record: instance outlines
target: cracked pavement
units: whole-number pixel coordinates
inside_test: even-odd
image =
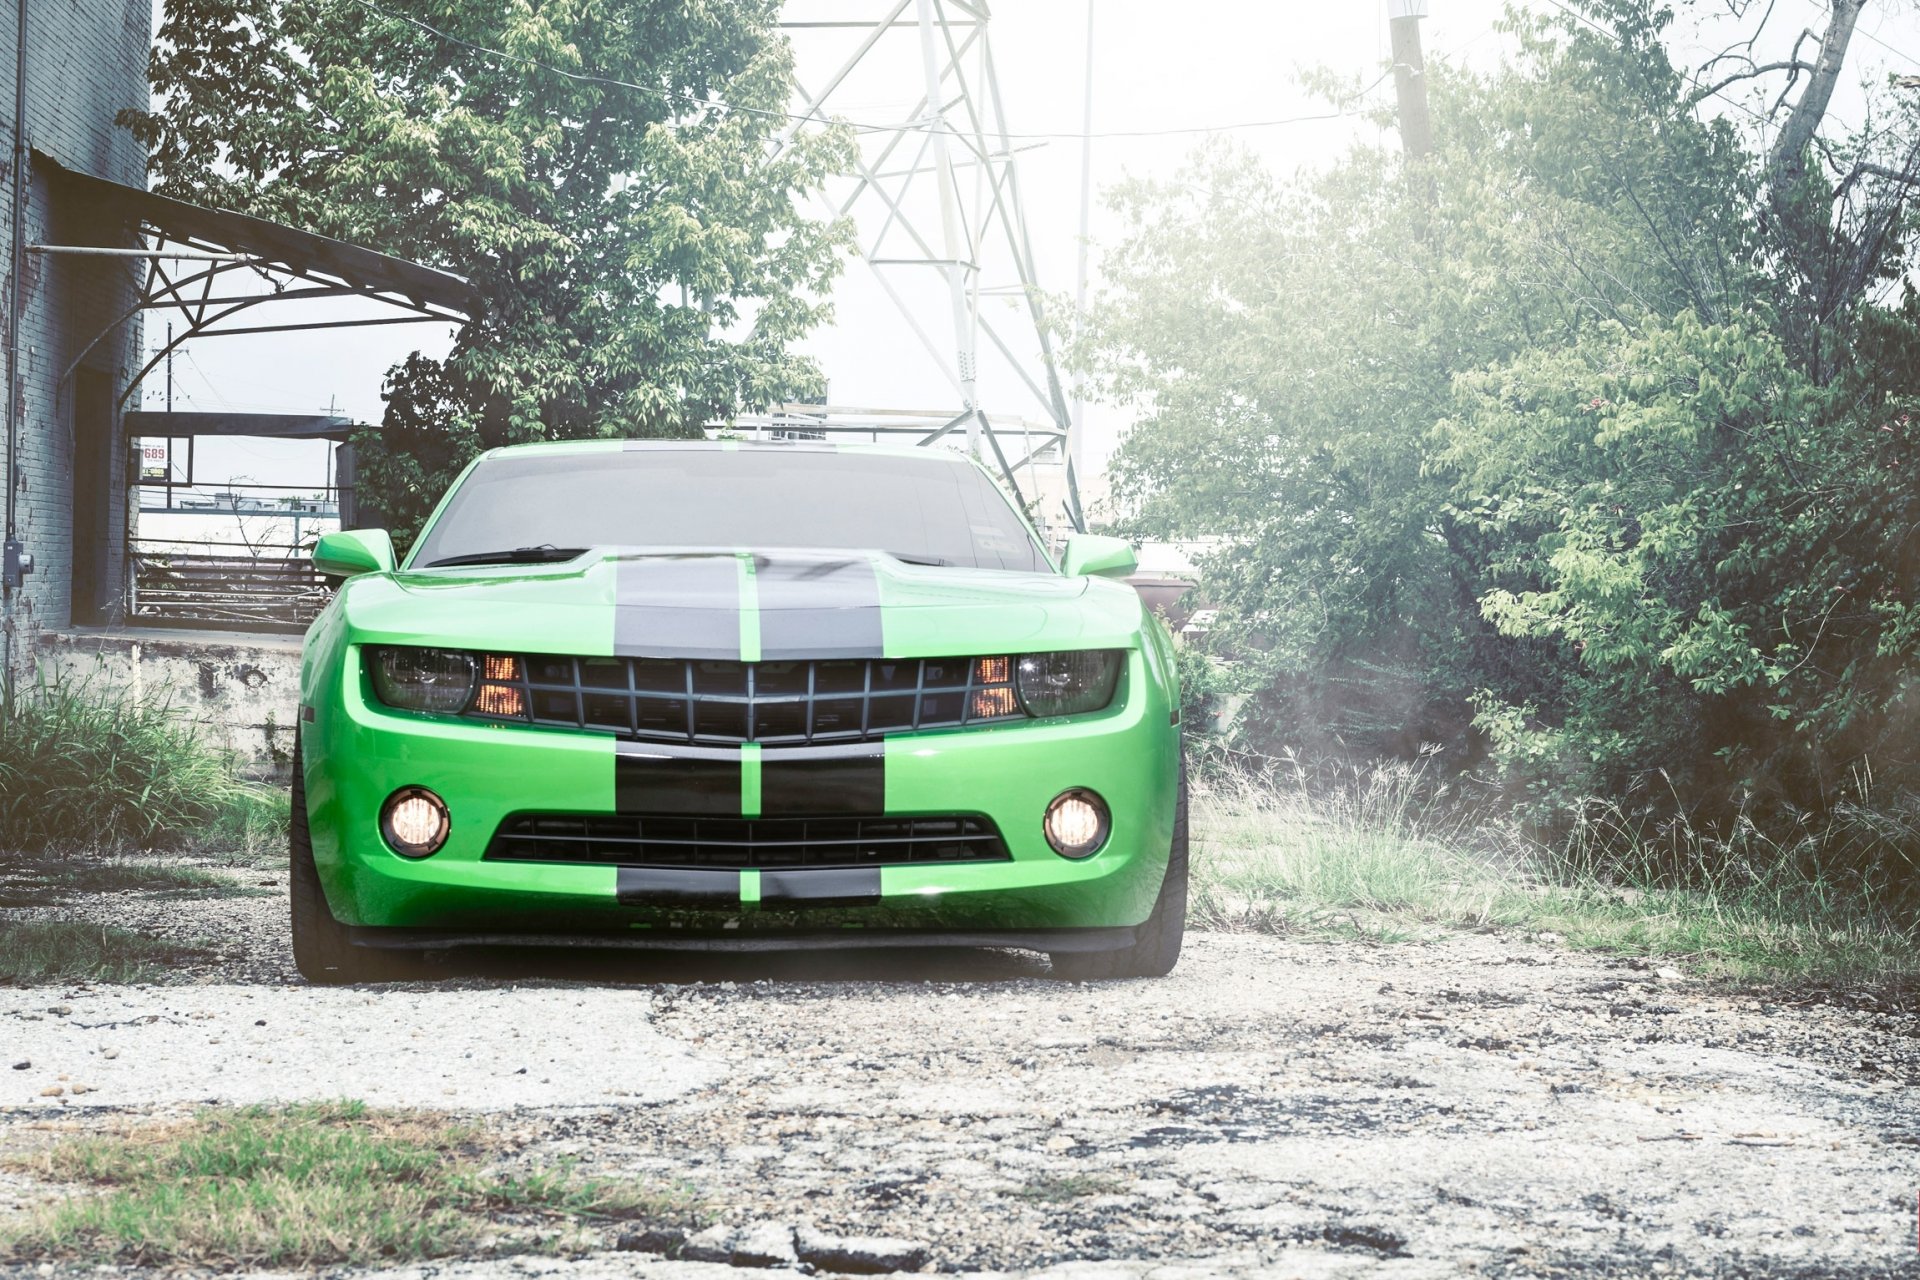
[[[331,991],[301,987],[270,949],[278,898],[221,902],[232,923],[223,960],[160,985],[0,988],[0,1150],[201,1103],[356,1097],[467,1115],[506,1138],[513,1162],[686,1183],[720,1212],[712,1240],[791,1239],[794,1230],[915,1242],[931,1272],[1132,1280],[1197,1276],[1914,1275],[1920,1165],[1920,1044],[1913,1015],[1868,996],[1768,995],[1509,935],[1470,934],[1388,945],[1199,933],[1171,979],[1103,984],[1053,982],[1042,958],[1015,952],[881,952],[779,957],[496,957],[449,966],[441,982]],[[401,1268],[390,1277],[721,1277],[740,1268],[615,1249],[570,1259],[476,1259]],[[16,1172],[0,1175],[0,1213],[55,1192]],[[215,918],[161,906],[204,932]],[[116,919],[139,928],[138,909],[120,903]]]

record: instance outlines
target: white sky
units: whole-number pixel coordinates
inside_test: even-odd
[[[1333,3],[1269,0],[1094,0],[1094,131],[1219,127],[1326,110],[1298,86],[1295,70],[1320,65],[1365,84],[1380,74],[1388,62],[1384,0]],[[380,387],[386,370],[415,348],[436,355],[450,346],[450,329],[424,324],[289,335],[203,339],[186,345],[174,366],[176,408],[289,412],[336,410],[376,423],[381,415]],[[835,295],[836,321],[801,345],[823,363],[835,404],[929,408],[954,402],[953,394],[863,264],[849,262]],[[1009,129],[1022,134],[1079,134],[1088,0],[1021,0],[1000,5],[990,30]],[[1078,234],[1081,154],[1078,141],[1053,139],[1019,157],[1028,226],[1042,287],[1064,297],[1073,291]],[[1880,0],[1863,18],[1835,110],[1840,119],[1858,118],[1861,80],[1920,71],[1920,7],[1909,0]],[[245,475],[262,482],[320,484],[326,466],[320,444],[201,442],[200,479]],[[885,58],[833,105],[849,118],[897,122],[918,95],[921,78],[917,35],[891,32]],[[1432,0],[1422,36],[1429,58],[1452,56],[1482,67],[1498,61],[1506,39],[1493,31],[1503,0]],[[1374,125],[1345,120],[1231,131],[1271,166],[1283,170],[1324,164]],[[1095,141],[1092,158],[1095,191],[1127,175],[1171,175],[1204,137],[1189,135]],[[1698,0],[1673,38],[1683,57],[1726,44],[1723,0]],[[837,66],[846,33],[802,32],[795,35],[801,82],[815,87]],[[1781,56],[1801,27],[1822,20],[1819,0],[1779,0],[1766,57]],[[869,19],[886,11],[882,0],[789,0],[788,19]],[[1008,377],[982,375],[982,402],[989,411],[1039,418],[1038,405]],[[1115,410],[1088,406],[1090,457],[1103,457],[1126,424]],[[942,294],[933,290],[913,297],[922,323],[938,339],[953,333]],[[1096,200],[1092,223],[1097,290],[1098,246],[1121,233]],[[352,304],[300,304],[315,319],[345,319]],[[162,408],[162,381],[149,377],[143,407]],[[1391,100],[1388,80],[1367,101]],[[277,309],[282,322],[299,315],[292,304]]]

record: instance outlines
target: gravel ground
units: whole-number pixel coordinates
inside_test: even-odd
[[[1393,947],[1198,933],[1172,979],[1096,986],[1051,982],[1043,959],[1014,952],[894,953],[784,958],[496,957],[447,969],[442,982],[330,992],[300,986],[285,961],[279,897],[186,902],[118,895],[86,904],[89,917],[211,944],[212,959],[154,986],[0,988],[0,1151],[194,1102],[346,1097],[468,1114],[506,1137],[525,1164],[577,1159],[586,1171],[683,1180],[722,1211],[691,1254],[746,1263],[806,1254],[812,1238],[890,1237],[906,1264],[949,1273],[1152,1280],[1205,1276],[1915,1275],[1920,1160],[1920,1044],[1912,1014],[1861,996],[1766,997],[1515,937],[1469,934]],[[689,1280],[739,1274],[739,1268],[612,1250],[578,1259],[456,1262],[378,1273],[393,1280]],[[49,1193],[15,1173],[0,1179],[0,1212]]]

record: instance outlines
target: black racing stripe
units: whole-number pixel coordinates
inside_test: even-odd
[[[732,554],[689,556],[634,556],[616,560],[614,650],[617,656],[666,657],[739,660],[740,652],[740,563]]]
[[[618,867],[616,883],[616,898],[621,905],[702,906],[738,907],[740,901],[740,872],[733,870],[673,868]]]
[[[760,815],[768,817],[796,815],[877,815],[885,812],[885,771],[883,743],[875,742],[823,747],[781,749],[764,747],[761,753]]]
[[[737,748],[699,748],[635,742],[616,742],[615,747],[615,799],[617,811],[623,814],[655,814],[739,817],[742,803],[742,755]]]
[[[881,901],[881,868],[763,870],[760,874],[760,902],[762,906],[853,906],[876,905]]]
[[[865,658],[884,656],[878,577],[871,562],[863,557],[819,559],[775,556],[755,558],[755,580],[760,618],[762,660]]]

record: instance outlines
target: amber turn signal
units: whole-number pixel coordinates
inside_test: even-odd
[[[482,714],[506,717],[523,717],[525,713],[525,697],[516,686],[491,683],[483,683],[480,687],[474,704],[475,710]]]
[[[974,663],[973,682],[978,685],[990,685],[1008,683],[1012,678],[1012,667],[1010,658],[1005,656],[976,658]]]
[[[970,716],[976,719],[1007,716],[1014,714],[1019,710],[1017,697],[1013,688],[1009,685],[974,690]]]

